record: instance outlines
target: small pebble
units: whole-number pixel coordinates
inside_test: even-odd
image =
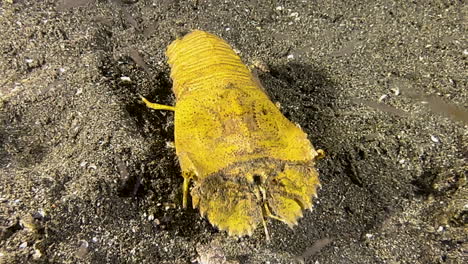
[[[380,102],[381,102],[387,98],[388,96],[385,94],[384,94],[377,100]]]
[[[124,76],[123,76],[119,79],[121,79],[121,81],[129,83],[131,83],[131,81],[130,77]]]
[[[395,94],[393,95],[398,96],[400,93],[400,89],[398,88],[392,88],[391,91]]]
[[[41,258],[42,256],[42,252],[40,250],[36,249],[35,248],[34,252],[33,256],[32,256],[34,260],[37,260]]]
[[[88,247],[89,245],[87,241],[85,240],[80,240],[80,245],[78,249],[75,254],[75,255],[77,258],[81,258],[85,257],[88,253],[89,251]]]

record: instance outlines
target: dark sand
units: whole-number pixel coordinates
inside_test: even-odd
[[[68,4],[59,6],[55,1],[1,1],[0,6],[0,227],[0,263],[191,263],[199,256],[216,255],[210,263],[444,263],[464,263],[468,253],[467,231],[468,189],[466,181],[468,147],[467,112],[468,99],[466,64],[468,53],[466,22],[467,6],[460,1],[214,1],[141,0],[137,1],[77,1],[88,5],[73,8]],[[173,113],[149,110],[139,103],[138,94],[167,105],[175,103],[164,52],[171,40],[193,29],[203,29],[223,37],[236,49],[247,64],[263,65],[258,75],[273,101],[279,102],[285,115],[303,127],[316,147],[326,150],[327,157],[318,163],[322,185],[313,212],[307,211],[294,230],[277,221],[268,222],[273,241],[267,243],[261,227],[250,237],[237,239],[215,229],[194,210],[181,209],[181,176],[174,150],[167,145],[173,140]],[[139,53],[146,66],[134,54]]]

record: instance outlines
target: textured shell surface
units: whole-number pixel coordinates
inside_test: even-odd
[[[266,229],[265,219],[273,218],[293,226],[302,215],[303,209],[312,209],[312,199],[319,184],[318,174],[314,166],[316,159],[321,153],[316,151],[301,128],[285,118],[278,108],[269,98],[258,81],[227,42],[212,34],[199,30],[195,30],[170,44],[166,52],[171,69],[171,77],[176,98],[175,113],[175,143],[176,151],[184,178],[184,193],[188,193],[188,182],[192,180],[193,186],[190,192],[194,209],[198,207],[202,215],[207,217],[212,224],[234,236],[250,235],[261,222]],[[187,199],[184,195],[184,206]]]

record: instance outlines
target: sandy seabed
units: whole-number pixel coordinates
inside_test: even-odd
[[[250,263],[466,263],[468,256],[467,226],[468,188],[466,183],[468,150],[466,61],[468,54],[466,20],[467,6],[460,1],[187,1],[150,0],[130,1],[117,0],[41,1],[1,0],[0,8],[0,263],[196,263]],[[175,152],[170,143],[174,140],[173,113],[149,110],[139,102],[139,94],[163,104],[175,104],[164,51],[168,44],[178,36],[193,29],[209,31],[225,39],[238,51],[246,64],[259,66],[258,75],[272,100],[280,103],[283,114],[304,129],[315,146],[325,150],[327,157],[317,163],[322,186],[312,211],[307,211],[294,229],[274,220],[268,222],[272,240],[266,243],[262,228],[258,228],[252,237],[233,238],[211,226],[195,209],[181,209],[181,175]]]

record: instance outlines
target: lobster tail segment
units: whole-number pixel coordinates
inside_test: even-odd
[[[230,83],[235,85],[248,86],[255,86],[250,70],[243,64],[239,56],[233,50],[228,43],[216,36],[200,30],[196,30],[181,38],[172,42],[167,49],[166,54],[168,58],[168,62],[171,67],[171,78],[173,81],[173,90],[178,101],[183,94],[194,90],[224,88]]]

